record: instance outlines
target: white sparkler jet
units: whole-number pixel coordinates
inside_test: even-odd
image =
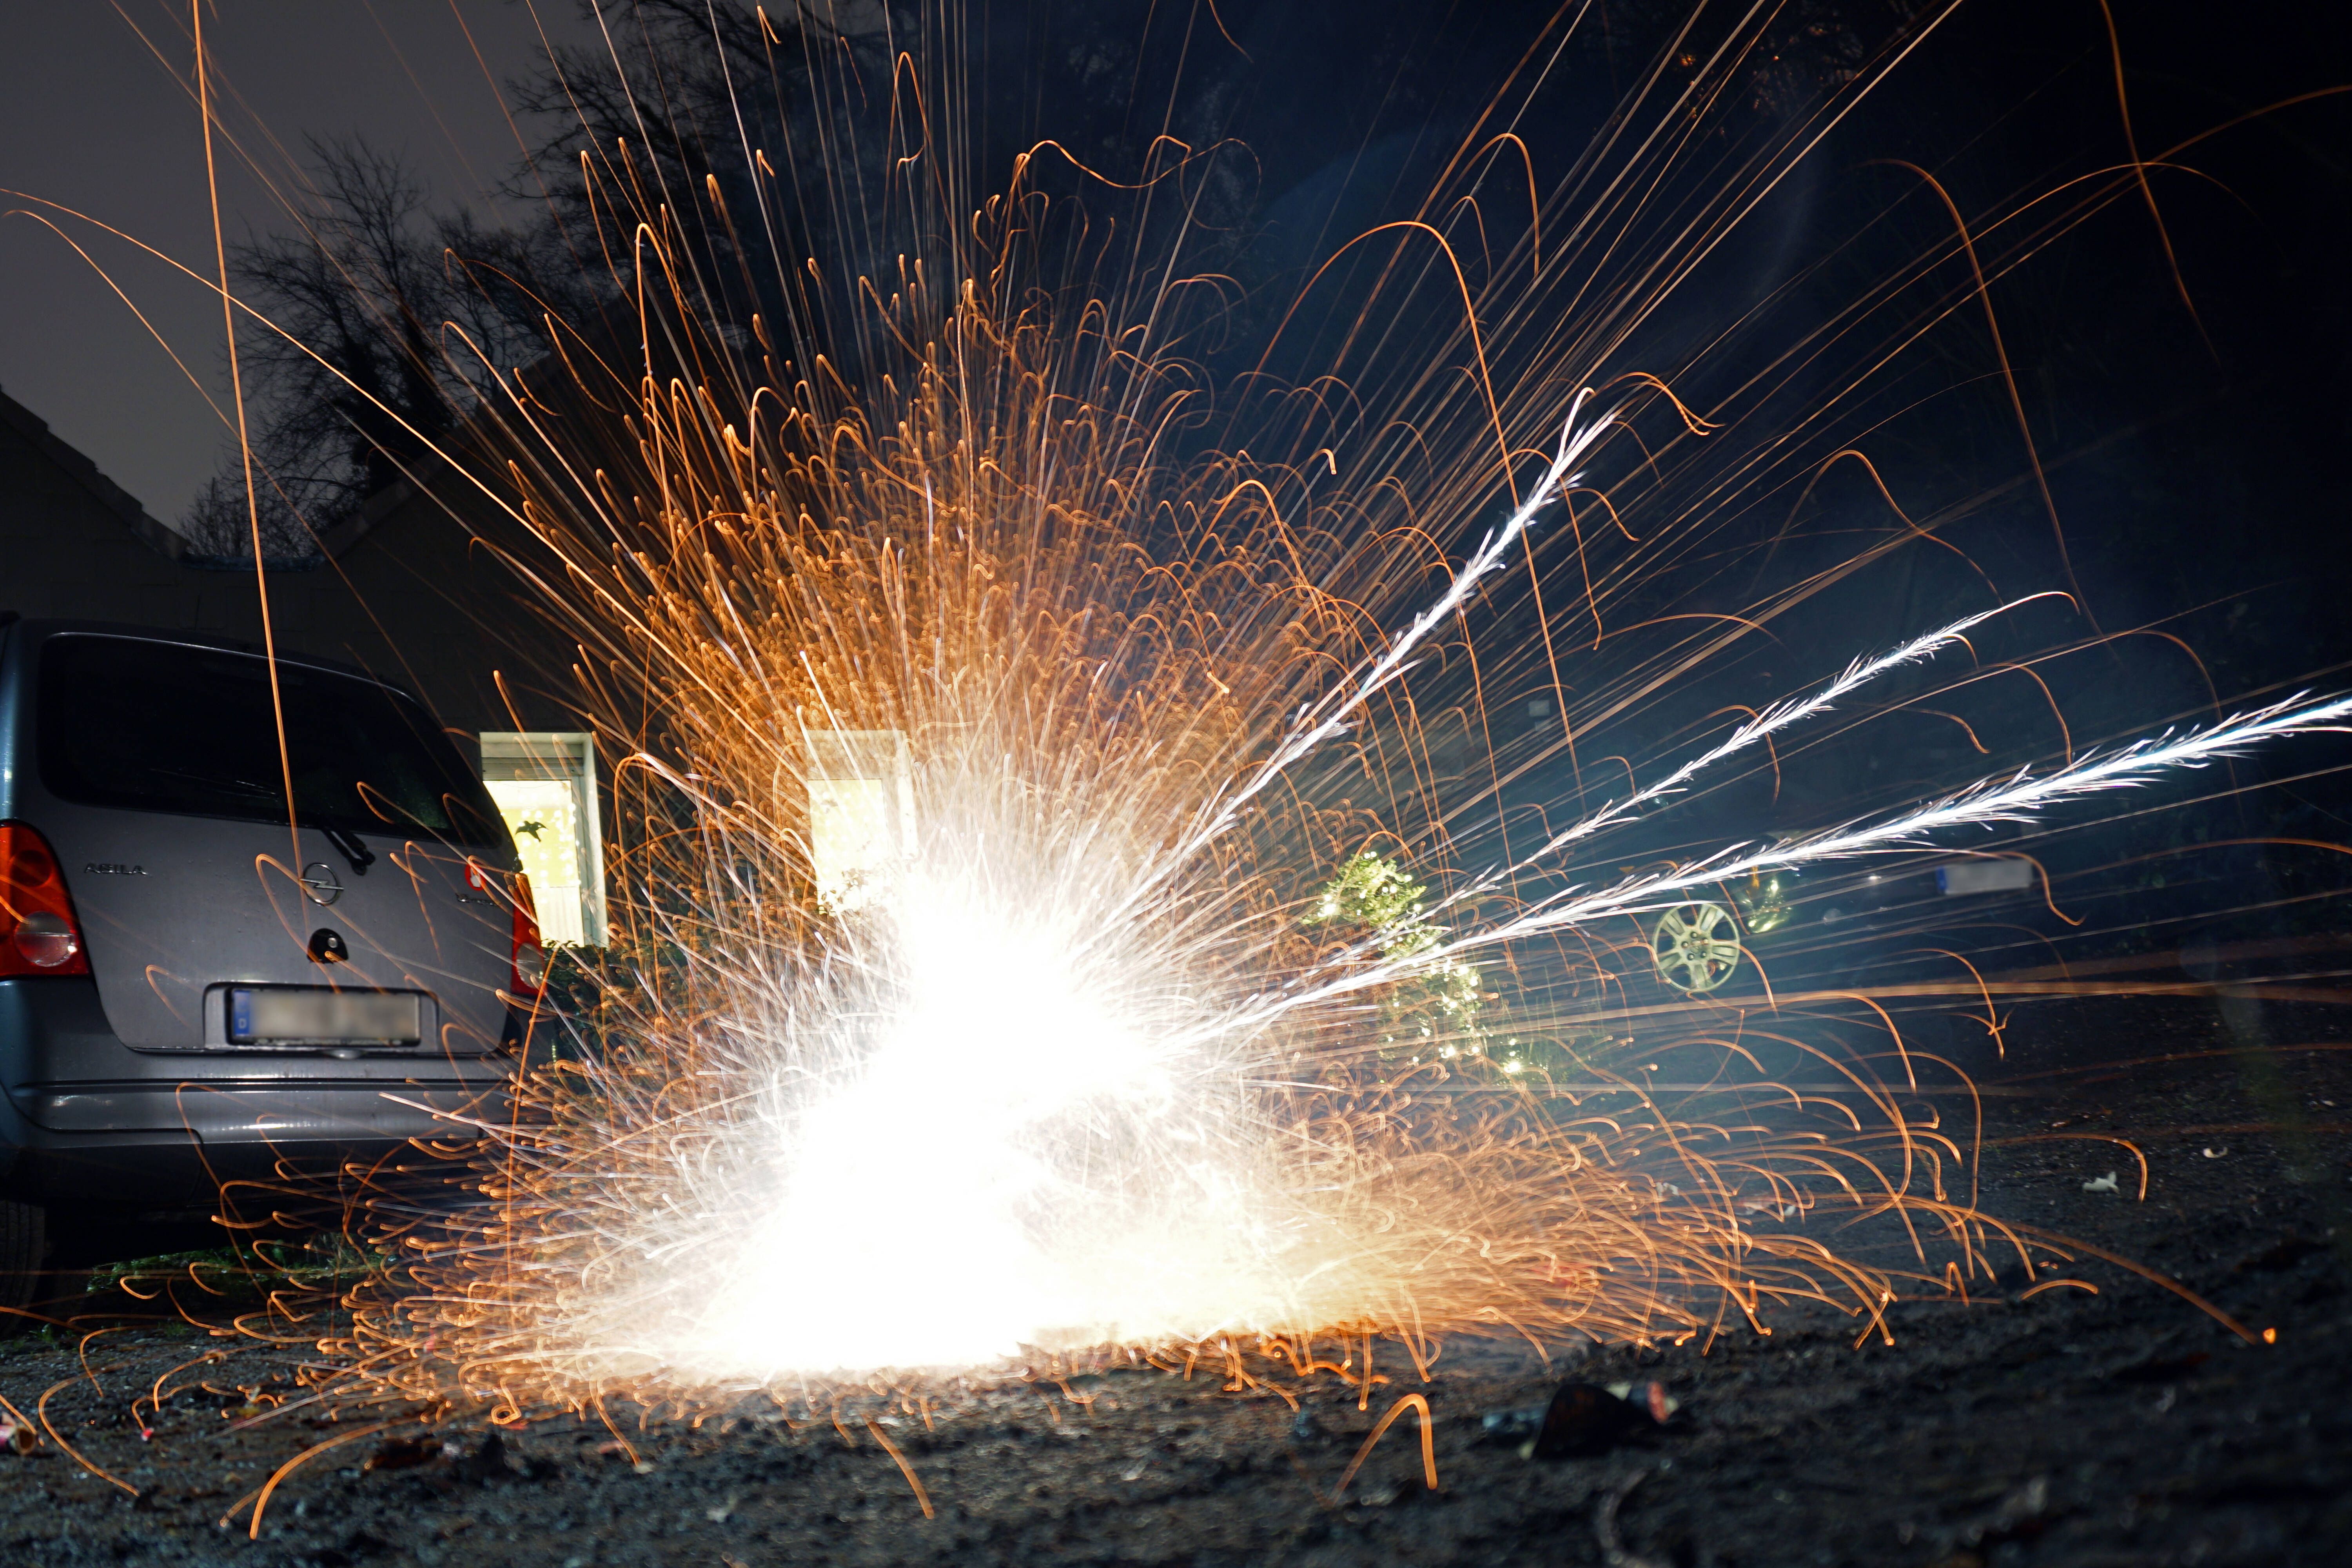
[[[2006,779],[1983,779],[1935,801],[1873,821],[1853,822],[1767,846],[1736,846],[1664,871],[1629,878],[1599,891],[1573,887],[1533,904],[1515,917],[1425,950],[1313,984],[1282,998],[1275,1011],[1286,1011],[1418,974],[1473,952],[1545,932],[1666,908],[1694,889],[1752,872],[1840,861],[1923,844],[1942,829],[2032,820],[2037,813],[2064,802],[2147,783],[2166,773],[2242,754],[2260,742],[2294,734],[2352,728],[2352,694],[2313,701],[2301,693],[2282,702],[2230,717],[2211,725],[2139,740],[2105,754],[2091,754],[2043,775],[2024,769]]]
[[[1240,1073],[1148,931],[1099,918],[1123,880],[1113,868],[1065,876],[1015,825],[979,829],[971,804],[933,803],[924,852],[893,876],[869,875],[827,973],[772,1006],[765,1070],[744,1109],[745,1136],[714,1138],[712,1163],[687,1169],[644,1282],[600,1293],[598,1310],[615,1321],[583,1340],[699,1380],[761,1384],[784,1376],[998,1365],[1034,1348],[1170,1341],[1316,1324],[1324,1297],[1351,1289],[1339,1234],[1291,1194],[1269,1163]]]

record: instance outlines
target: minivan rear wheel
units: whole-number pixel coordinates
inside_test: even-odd
[[[37,1320],[23,1311],[37,1299],[47,1278],[42,1268],[47,1254],[47,1213],[41,1206],[10,1200],[0,1200],[0,1309],[15,1309],[0,1311],[0,1339],[37,1326]]]

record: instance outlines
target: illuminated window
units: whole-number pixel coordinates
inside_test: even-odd
[[[902,731],[817,731],[807,734],[810,848],[820,899],[832,908],[845,910],[863,904],[879,883],[913,854],[914,805],[909,748]]]
[[[605,904],[593,736],[575,732],[486,732],[480,737],[484,782],[512,835],[531,885],[542,939],[547,944],[603,945],[606,939]]]

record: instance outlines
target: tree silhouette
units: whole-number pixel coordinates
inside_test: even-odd
[[[420,182],[398,159],[357,141],[312,146],[317,202],[298,231],[247,242],[232,254],[233,287],[271,328],[240,335],[239,350],[251,403],[256,484],[266,558],[287,562],[317,554],[318,537],[352,515],[369,495],[422,471],[473,406],[485,368],[509,369],[542,352],[544,310],[570,303],[582,286],[573,269],[545,266],[549,235],[525,228],[488,226],[467,212],[434,214]],[[253,550],[241,462],[232,450],[184,516],[182,528],[200,554],[249,560]]]

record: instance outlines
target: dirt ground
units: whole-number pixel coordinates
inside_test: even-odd
[[[2069,1273],[2098,1289],[1895,1308],[1895,1343],[1854,1346],[1855,1324],[1826,1311],[1776,1313],[1773,1332],[1659,1352],[1606,1351],[1548,1369],[1525,1348],[1452,1345],[1423,1385],[1399,1353],[1368,1399],[1334,1379],[1309,1392],[1303,1409],[1151,1372],[1118,1372],[1072,1384],[942,1391],[929,1427],[910,1415],[809,1425],[759,1418],[613,1434],[601,1425],[379,1432],[314,1408],[266,1409],[289,1384],[286,1357],[185,1326],[132,1322],[80,1344],[68,1335],[0,1344],[0,1393],[30,1429],[0,1451],[0,1565],[230,1563],[288,1567],[793,1563],[1486,1564],[2337,1564],[2352,1556],[2352,1066],[2346,1008],[2273,1004],[2251,1016],[2210,1000],[2046,1005],[2015,1017],[2008,1070],[1990,1073],[1984,1207],[2083,1239],[2174,1277],[2275,1343],[2249,1347],[2190,1304],[2125,1269],[2087,1258]],[[1544,1402],[1562,1380],[1660,1382],[1682,1407],[1668,1426],[1585,1458],[1526,1458],[1481,1417]],[[1427,1396],[1440,1490],[1424,1488],[1414,1415],[1397,1421],[1338,1500],[1334,1489],[1376,1419],[1406,1391]],[[255,1541],[223,1517],[302,1449],[341,1436],[278,1485]],[[2129,1134],[2147,1151],[2149,1195],[2137,1203],[2129,1155],[2083,1134]],[[879,1439],[887,1436],[921,1485],[921,1499]],[[2084,1189],[2117,1169],[2119,1192]]]

